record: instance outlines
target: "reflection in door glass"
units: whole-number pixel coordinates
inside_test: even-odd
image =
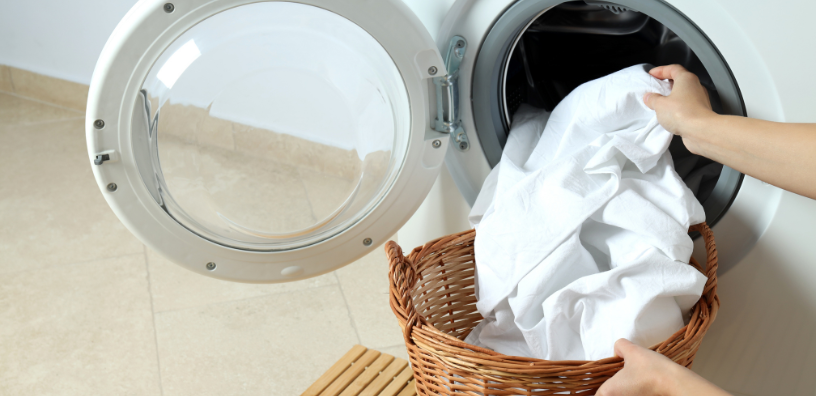
[[[149,126],[132,132],[146,135],[149,148],[137,147],[151,153],[152,172],[144,178],[148,187],[158,191],[157,201],[182,225],[201,236],[222,245],[251,250],[285,250],[312,244],[342,232],[370,212],[392,185],[402,163],[410,132],[410,117],[407,94],[397,67],[379,43],[359,26],[338,15],[316,7],[292,3],[272,2],[235,7],[206,19],[177,38],[155,63],[144,83],[143,92],[149,102],[144,113],[133,116],[147,118]]]

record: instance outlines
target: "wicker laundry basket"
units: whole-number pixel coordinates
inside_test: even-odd
[[[622,359],[615,357],[594,361],[548,361],[531,358],[508,356],[468,344],[462,341],[482,318],[477,310],[474,289],[474,244],[475,231],[471,230],[437,239],[415,249],[407,256],[403,256],[401,248],[391,240],[385,247],[390,263],[390,304],[402,327],[419,395],[513,395],[592,394],[608,379],[624,366]],[[690,367],[704,335],[715,318],[719,307],[717,292],[717,254],[712,230],[704,223],[690,227],[690,231],[698,231],[704,239],[707,252],[707,265],[704,271],[693,258],[690,263],[708,277],[702,297],[694,307],[688,324],[665,341],[650,348],[685,366]]]

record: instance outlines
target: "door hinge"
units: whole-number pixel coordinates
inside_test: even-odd
[[[433,129],[439,132],[450,134],[455,147],[461,151],[467,151],[470,147],[470,143],[462,126],[459,111],[459,67],[467,47],[467,41],[462,36],[454,36],[450,41],[445,63],[448,75],[433,78],[436,89],[437,116],[433,125]]]

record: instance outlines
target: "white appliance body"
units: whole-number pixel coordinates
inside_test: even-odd
[[[816,202],[745,176],[738,193],[726,213],[713,228],[716,236],[720,262],[719,293],[723,305],[717,320],[705,339],[695,361],[694,370],[731,393],[746,395],[813,395],[816,391],[816,261],[813,248],[816,237]],[[711,41],[723,56],[738,84],[748,117],[773,121],[816,123],[816,80],[806,77],[816,62],[816,28],[809,19],[816,14],[816,2],[803,0],[782,4],[765,1],[707,0],[667,0],[669,4],[690,19]],[[477,52],[496,21],[515,1],[511,0],[491,1],[461,0],[453,4],[440,26],[429,26],[430,31],[438,31],[436,38],[441,50],[446,47],[451,36],[458,35],[467,39],[470,54]],[[449,148],[446,164],[464,196],[471,204],[490,168],[475,131],[472,101],[464,99],[460,104],[463,124],[474,149],[464,152]],[[427,16],[439,7],[428,7],[420,1],[405,0],[427,25],[443,18]],[[476,56],[466,56],[459,69],[463,81],[472,81]],[[461,98],[472,98],[471,84],[460,84]],[[410,240],[428,240],[442,231],[430,235],[410,235]],[[427,202],[422,206],[435,207],[443,204]],[[434,228],[413,225],[412,230]],[[695,248],[695,257],[703,250]]]
[[[139,112],[151,113],[144,87],[164,53],[188,52],[177,74],[162,80],[169,89],[201,53],[173,43],[206,19],[248,5],[260,10],[265,2],[246,0],[177,0],[172,4],[157,0],[142,0],[131,10],[108,41],[94,73],[88,105],[86,131],[90,158],[99,187],[117,216],[143,242],[187,268],[209,276],[248,282],[276,282],[300,279],[332,270],[368,253],[407,221],[399,240],[406,249],[466,227],[467,204],[473,202],[500,148],[497,143],[482,141],[486,129],[477,130],[477,119],[485,114],[473,104],[484,97],[473,88],[486,82],[477,78],[478,56],[491,50],[486,43],[496,25],[517,6],[536,3],[528,0],[403,0],[359,1],[293,0],[291,8],[309,8],[309,13],[335,13],[325,17],[352,30],[363,28],[389,56],[402,84],[391,96],[406,128],[391,184],[349,226],[322,239],[319,223],[307,241],[290,232],[293,248],[253,250],[214,241],[195,231],[198,224],[175,219],[151,189],[144,169],[161,167],[154,152],[144,154],[148,143],[137,132],[152,128]],[[719,287],[722,308],[695,361],[695,371],[731,392],[745,395],[816,394],[816,265],[811,248],[816,231],[816,202],[745,176],[733,201],[713,228],[717,239],[721,269]],[[816,12],[816,1],[798,0],[780,4],[755,0],[619,0],[620,5],[638,4],[648,9],[658,6],[702,34],[737,85],[742,114],[766,120],[790,122],[816,122],[816,79],[809,77],[816,62],[816,27],[811,21]],[[468,145],[433,129],[437,103],[433,86],[451,65],[443,63],[453,37],[461,37],[468,44],[458,69],[458,114]],[[444,157],[448,170],[437,178]],[[540,0],[540,4],[556,5],[562,1]],[[529,21],[538,15],[515,15]],[[257,29],[268,28],[262,20]],[[339,14],[346,22],[336,22]]]

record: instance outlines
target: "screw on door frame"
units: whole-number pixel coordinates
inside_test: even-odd
[[[364,246],[370,246],[373,242],[374,241],[370,238],[365,238],[363,241]]]
[[[441,140],[437,139],[435,139],[434,141],[433,139],[432,146],[433,148],[437,148],[441,147]]]
[[[167,3],[165,4],[164,4],[163,8],[166,13],[171,13],[173,12],[175,7],[174,6],[172,3]]]
[[[433,66],[432,66],[428,69],[428,73],[431,75],[433,75],[437,74],[438,70],[437,67]]]
[[[105,123],[102,119],[98,119],[93,122],[94,129],[100,129],[104,128],[105,124]]]
[[[110,192],[115,192],[118,188],[117,184],[113,183],[109,183],[108,185],[107,183],[106,189]]]
[[[206,265],[206,269],[210,271],[213,271],[216,267],[216,263],[212,262],[208,262]]]

